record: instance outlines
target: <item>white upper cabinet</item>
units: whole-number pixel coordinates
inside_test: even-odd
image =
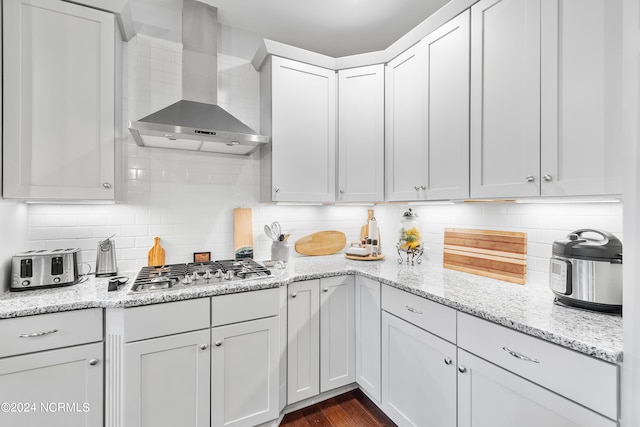
[[[261,115],[261,131],[270,133],[272,140],[270,147],[264,147],[261,152],[262,201],[321,202],[335,202],[336,128],[336,75],[334,71],[278,57],[271,57],[261,71],[262,110]]]
[[[469,11],[465,11],[426,37],[427,61],[427,137],[428,148],[425,195],[427,200],[462,199],[469,197],[469,78],[470,32]]]
[[[540,181],[540,0],[482,0],[471,7],[471,197],[511,197],[539,195]]]
[[[542,125],[541,148],[541,194],[545,196],[622,194],[623,151],[621,134],[622,102],[622,28],[621,24],[622,6],[620,0],[555,0],[542,2],[541,115]]]
[[[537,0],[481,0],[472,7],[471,92],[471,197],[483,198],[500,197],[606,195],[622,193],[621,104],[622,43],[621,24],[621,2],[601,0],[553,0],[541,2]]]
[[[381,64],[370,66],[338,71],[338,145],[339,149],[338,164],[338,202],[372,202],[384,200],[384,66]]]
[[[62,1],[50,0],[8,0],[3,2],[3,192],[5,198],[53,200],[113,200],[115,196],[115,139],[116,135],[115,88],[116,26],[113,14]]]
[[[386,86],[386,135],[387,197],[389,201],[458,199],[468,198],[469,191],[469,12],[465,12],[437,29],[416,45],[393,60],[387,65]]]
[[[385,83],[386,98],[385,103],[386,139],[385,143],[386,179],[386,196],[389,201],[419,200],[424,196],[421,186],[425,186],[428,152],[427,148],[426,93],[427,57],[424,43],[420,42],[388,63],[385,76]]]

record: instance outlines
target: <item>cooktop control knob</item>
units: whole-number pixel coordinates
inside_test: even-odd
[[[187,275],[182,279],[182,283],[185,284],[191,284],[193,281],[192,277],[188,275]]]
[[[214,273],[214,277],[219,279],[223,277],[223,274],[221,269],[219,269]]]
[[[207,270],[203,273],[202,277],[206,280],[210,280],[212,277],[211,271],[209,270]]]
[[[225,280],[231,280],[233,277],[234,276],[233,271],[228,271],[224,273],[224,276]]]

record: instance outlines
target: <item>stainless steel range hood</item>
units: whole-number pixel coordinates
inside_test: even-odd
[[[129,130],[137,144],[141,146],[244,155],[248,155],[258,149],[261,145],[269,142],[270,138],[257,133],[215,103],[217,99],[217,8],[192,0],[183,0],[182,19],[183,56],[182,61],[182,87],[184,99],[139,120],[129,122]]]

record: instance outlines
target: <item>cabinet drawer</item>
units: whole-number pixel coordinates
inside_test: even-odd
[[[432,333],[454,343],[456,342],[456,311],[453,309],[418,296],[409,293],[390,286],[385,285],[382,289],[382,308],[386,311]]]
[[[9,319],[0,320],[0,357],[15,355],[75,345],[93,342],[102,341],[103,337],[103,328],[102,323],[103,315],[101,308],[80,310],[38,315]]]
[[[617,365],[602,361],[557,345],[464,313],[458,313],[458,346],[497,365],[613,419],[618,419],[619,369]]]
[[[279,288],[263,290],[237,293],[212,297],[212,326],[218,326],[267,317],[279,315]]]
[[[201,298],[190,300],[159,304],[124,309],[125,342],[130,342],[145,339],[208,328],[210,323],[210,298]]]

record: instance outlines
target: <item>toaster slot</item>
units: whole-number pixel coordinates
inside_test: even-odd
[[[22,278],[33,277],[33,260],[31,259],[23,259],[21,260],[20,261],[20,277]]]
[[[60,275],[63,274],[63,257],[52,257],[51,260],[51,274],[52,276],[56,275]]]

